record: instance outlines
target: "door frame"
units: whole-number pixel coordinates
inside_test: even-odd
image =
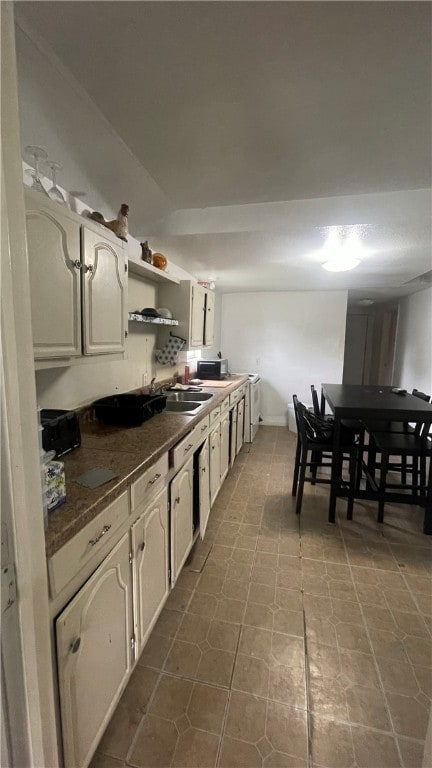
[[[2,702],[6,710],[2,715],[2,728],[8,729],[8,741],[12,754],[8,756],[12,765],[19,765],[19,756],[14,756],[14,744],[20,743],[20,747],[28,756],[30,766],[59,766],[54,702],[53,661],[50,633],[50,625],[37,422],[37,409],[31,326],[30,302],[21,153],[13,2],[4,2],[0,4],[2,85],[1,94],[1,215],[2,219],[1,256],[1,368],[4,379],[1,415],[2,438],[6,459],[2,459],[2,474],[8,484],[7,509],[1,512],[6,527],[10,556],[15,565],[16,583],[16,598],[12,608],[15,619],[13,631],[2,638],[3,692]],[[13,655],[15,659],[15,668],[11,661]]]

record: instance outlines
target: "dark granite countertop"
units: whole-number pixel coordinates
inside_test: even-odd
[[[62,457],[65,467],[67,502],[49,514],[46,535],[46,556],[51,557],[75,535],[126,489],[163,454],[171,448],[198,423],[201,419],[247,379],[247,375],[231,376],[229,386],[222,388],[212,388],[206,387],[204,391],[214,394],[213,398],[200,409],[197,415],[193,416],[165,411],[154,416],[139,427],[128,428],[103,426],[97,422],[83,423],[81,429],[81,447]],[[108,467],[117,473],[116,478],[95,489],[86,488],[75,482],[75,478],[96,467]]]

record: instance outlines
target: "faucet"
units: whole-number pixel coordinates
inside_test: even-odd
[[[149,388],[149,393],[152,394],[163,394],[164,390],[164,385],[157,385],[155,384],[156,380],[156,377],[153,377],[150,383]]]

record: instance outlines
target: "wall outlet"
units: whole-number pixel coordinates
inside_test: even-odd
[[[144,386],[148,384],[148,376],[147,372],[144,372],[142,376],[142,385]]]

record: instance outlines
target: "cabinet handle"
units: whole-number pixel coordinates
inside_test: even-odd
[[[140,545],[140,550],[141,552],[144,551],[145,547],[145,542],[143,541]]]
[[[180,498],[179,496],[175,498],[175,504],[179,504],[181,499]]]
[[[93,273],[94,271],[94,266],[91,264],[87,265],[85,265],[85,271],[88,272]]]
[[[81,270],[82,268],[82,262],[77,259],[72,262],[73,266],[78,270]]]
[[[184,453],[187,453],[193,446],[193,444],[189,444],[186,448],[185,446]]]
[[[81,642],[81,638],[79,637],[77,638],[71,642],[70,647],[70,649],[71,653],[75,654],[78,650],[80,646]]]
[[[201,434],[207,429],[207,425],[203,425],[205,426],[202,426],[201,430]]]
[[[109,525],[105,525],[100,533],[96,538],[92,539],[89,540],[89,544],[94,547],[104,535],[110,530],[111,526],[111,524],[107,524]]]
[[[148,481],[148,485],[153,485],[161,476],[161,474],[159,473],[157,473],[152,480]]]

